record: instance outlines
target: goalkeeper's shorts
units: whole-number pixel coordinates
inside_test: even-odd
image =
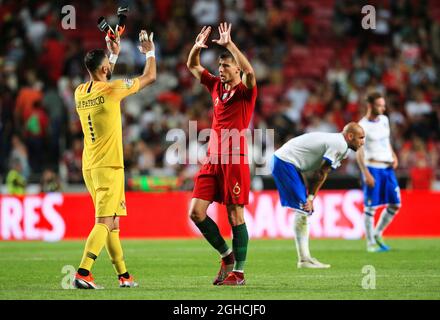
[[[127,216],[125,198],[124,173],[124,168],[104,167],[106,168],[98,168],[87,170],[83,170],[83,175],[86,186],[92,198],[94,204],[96,217]]]

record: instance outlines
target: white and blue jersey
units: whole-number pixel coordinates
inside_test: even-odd
[[[366,167],[375,179],[375,185],[371,188],[366,185],[363,176],[364,205],[374,207],[386,204],[400,204],[400,189],[392,166],[393,160],[393,154],[390,142],[390,128],[388,118],[384,115],[379,115],[376,119],[372,121],[364,117],[359,123],[364,129],[366,135],[364,147],[365,161]]]
[[[307,191],[301,172],[314,171],[320,168],[323,159],[327,161],[334,170],[341,165],[341,161],[347,157],[349,150],[347,143],[342,133],[330,133],[312,132],[296,137],[288,141],[279,149],[274,154],[271,165],[272,172],[280,197],[281,205],[299,210],[302,210],[307,198]]]

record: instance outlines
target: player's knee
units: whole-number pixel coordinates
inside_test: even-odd
[[[232,226],[237,226],[245,223],[243,208],[244,207],[233,205],[229,205],[231,206],[227,206],[228,218],[231,225]]]
[[[234,227],[237,226],[241,225],[245,223],[245,221],[243,217],[230,217],[229,219],[230,225]]]
[[[97,218],[95,223],[100,224],[104,224],[108,227],[109,231],[111,231],[117,229],[115,225],[113,217],[99,217],[101,218]],[[117,224],[117,227],[119,227],[119,224]]]
[[[119,230],[119,223],[120,217],[115,216],[113,220],[113,226],[111,230],[111,231],[115,230]]]
[[[365,215],[370,216],[374,216],[376,209],[373,207],[365,207],[364,211]]]
[[[399,204],[392,204],[394,205],[389,205],[387,209],[389,213],[393,214],[393,215],[398,213],[398,212],[401,207],[401,205]]]
[[[199,223],[203,221],[204,220],[206,216],[206,212],[203,211],[203,210],[196,208],[191,208],[189,212],[189,216],[191,220],[195,223]]]
[[[113,225],[112,223],[108,221],[104,221],[100,222],[98,220],[97,224],[102,224],[106,225],[109,231],[112,231],[113,229]]]

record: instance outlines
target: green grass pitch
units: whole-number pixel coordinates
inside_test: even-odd
[[[325,270],[296,269],[296,254],[293,240],[250,240],[246,273],[247,285],[243,287],[230,287],[214,286],[210,283],[219,269],[219,260],[215,251],[202,239],[194,240],[124,240],[123,245],[128,267],[140,284],[139,288],[119,288],[112,266],[104,249],[94,267],[93,272],[97,283],[104,286],[106,290],[66,290],[61,287],[62,279],[67,276],[61,272],[64,265],[72,265],[76,268],[82,253],[84,241],[66,241],[55,243],[31,242],[0,242],[0,299],[148,299],[152,300],[167,299],[237,300],[254,299],[270,300],[317,299],[440,299],[440,239],[388,239],[392,251],[385,253],[366,253],[363,240],[311,240],[311,253],[323,262],[332,264],[332,268]],[[371,275],[362,272],[365,265],[373,265],[376,274],[375,289],[362,289],[363,277]]]

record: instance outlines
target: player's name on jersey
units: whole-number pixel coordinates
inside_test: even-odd
[[[104,104],[105,100],[103,96],[99,96],[94,99],[91,99],[79,101],[78,102],[76,106],[77,109],[80,109],[94,107],[99,105]]]

